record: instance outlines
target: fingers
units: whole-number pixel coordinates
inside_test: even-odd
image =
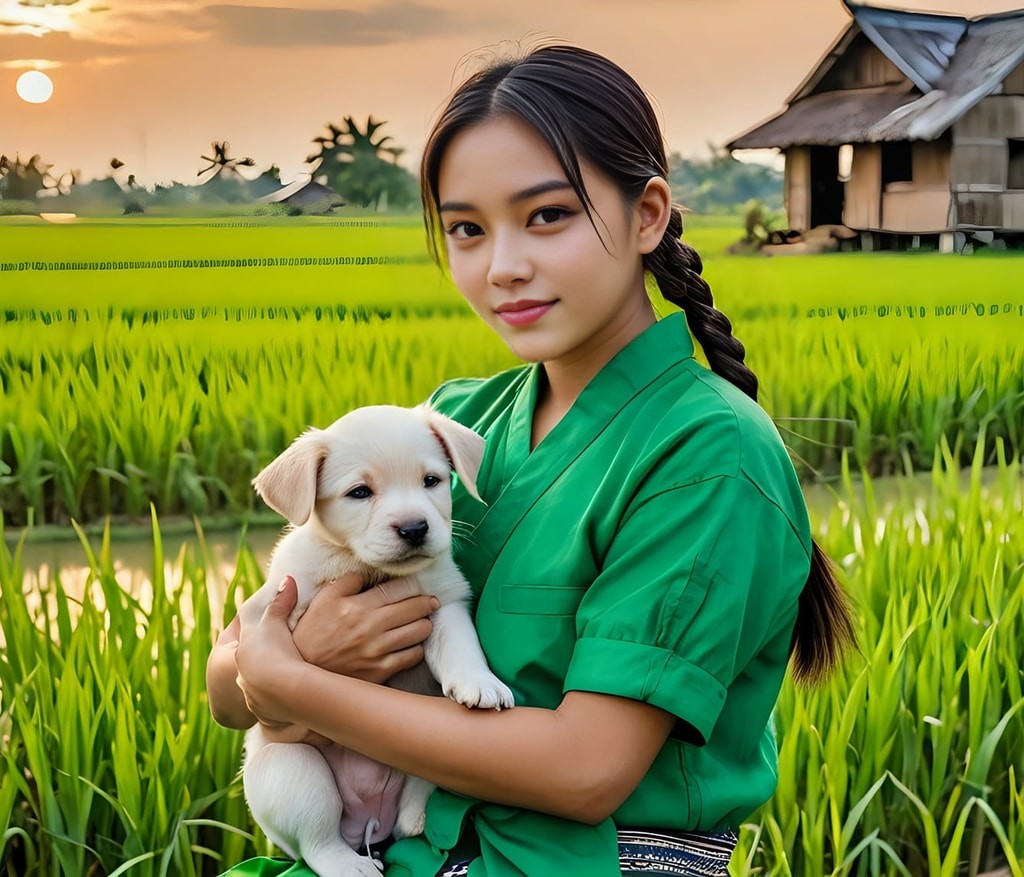
[[[325,595],[342,596],[353,596],[359,594],[365,586],[365,579],[359,573],[348,573],[326,582],[323,586],[317,589],[313,602],[325,597]]]
[[[392,652],[381,660],[379,670],[371,681],[384,682],[400,671],[412,668],[424,660],[424,649],[420,644],[396,652]]]
[[[427,617],[439,607],[439,603],[434,597],[427,595],[418,595],[384,607],[377,610],[384,629],[389,630],[403,626]]]
[[[401,578],[384,582],[366,592],[366,600],[376,600],[379,607],[399,603],[411,597],[420,595],[420,591],[414,580],[409,578]]]
[[[421,644],[431,634],[433,623],[427,618],[418,618],[418,619],[388,631],[380,637],[377,646],[382,656],[392,653],[400,652]]]

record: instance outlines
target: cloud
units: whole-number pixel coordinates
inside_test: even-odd
[[[43,59],[15,59],[0,63],[0,68],[11,69],[37,69],[42,70],[59,68],[63,65],[59,62]]]
[[[359,46],[389,44],[441,33],[451,33],[454,23],[449,11],[402,0],[368,10],[322,9],[248,6],[215,4],[206,7],[204,11],[208,25],[221,40],[238,45],[251,46]],[[467,17],[460,15],[460,22],[464,23]]]

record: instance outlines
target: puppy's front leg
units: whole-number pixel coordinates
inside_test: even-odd
[[[433,631],[424,644],[426,662],[445,695],[466,706],[493,709],[508,708],[514,706],[514,697],[510,689],[490,671],[480,645],[468,610],[462,602],[454,601],[439,608],[432,617]]]

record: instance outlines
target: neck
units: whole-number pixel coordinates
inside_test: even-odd
[[[544,391],[544,398],[537,401],[564,414],[586,386],[615,355],[656,321],[653,308],[645,292],[630,308],[622,313],[621,318],[608,326],[585,345],[556,360],[546,361],[543,365],[547,379],[547,386]]]
[[[623,313],[621,317],[580,347],[563,357],[542,363],[547,381],[538,387],[531,433],[531,450],[536,447],[568,411],[585,387],[616,354],[656,321],[653,307],[645,293],[634,300],[634,305]]]

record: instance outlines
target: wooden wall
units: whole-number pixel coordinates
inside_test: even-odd
[[[809,228],[811,187],[810,168],[810,152],[807,147],[795,146],[785,150],[784,194],[789,229],[805,229]]]
[[[846,52],[836,62],[814,89],[812,93],[900,84],[908,82],[907,77],[862,33],[854,38]]]
[[[849,181],[846,185],[843,219],[844,224],[853,229],[860,230],[881,230],[881,146],[876,143],[861,143],[854,146],[853,159]]]
[[[1013,230],[1024,230],[1024,192],[1011,192],[1002,196],[1003,206],[1003,214],[1002,225],[1004,229]]]
[[[1024,95],[1024,61],[1004,80],[1003,87],[1003,95]]]
[[[950,213],[951,202],[949,178],[951,140],[946,137],[931,142],[916,142],[912,144],[913,179],[882,186],[882,143],[859,144],[855,145],[851,177],[847,184],[843,220],[845,225],[859,231],[880,231],[904,233],[935,233],[950,229],[952,220]]]
[[[962,227],[1024,230],[1019,197],[1007,194],[1009,165],[1009,139],[1024,140],[1024,94],[1004,94],[985,98],[953,126],[953,145],[950,177],[957,209],[957,224]],[[1024,75],[1021,67],[1007,81]]]
[[[895,183],[889,186],[882,196],[882,225],[884,231],[900,233],[938,233],[951,229],[952,225],[950,216],[951,196],[948,187],[934,188],[917,188],[913,184]]]

